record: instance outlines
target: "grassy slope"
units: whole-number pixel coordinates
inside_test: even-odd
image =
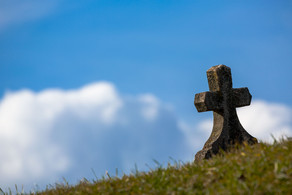
[[[245,146],[231,152],[216,156],[211,159],[198,164],[189,163],[182,165],[177,164],[166,168],[161,168],[148,172],[138,172],[132,175],[126,175],[121,178],[109,178],[100,180],[93,182],[83,182],[75,186],[71,186],[64,184],[56,186],[52,189],[37,193],[40,194],[137,194],[207,194],[277,194],[292,194],[292,141],[283,141],[280,143],[276,143],[269,145],[261,143],[254,146]]]

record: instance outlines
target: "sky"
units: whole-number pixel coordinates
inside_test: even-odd
[[[78,1],[74,0],[0,0],[0,184],[2,190],[23,185],[25,191],[44,189],[46,185],[62,182],[64,178],[73,184],[85,178],[90,179],[101,178],[107,172],[111,175],[129,174],[136,169],[146,171],[156,166],[156,161],[162,164],[175,161],[192,162],[196,152],[202,148],[212,129],[212,112],[198,113],[193,104],[195,94],[209,90],[205,71],[214,65],[225,64],[231,68],[234,88],[248,87],[252,96],[252,105],[237,109],[240,121],[246,130],[261,141],[272,142],[274,137],[278,139],[283,136],[292,136],[292,54],[292,2],[287,0],[271,1],[209,1],[165,0],[161,1],[99,0]]]

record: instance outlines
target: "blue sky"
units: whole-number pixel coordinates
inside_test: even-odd
[[[51,1],[17,0],[10,1],[0,0],[0,113],[7,118],[1,122],[3,134],[16,130],[15,136],[24,133],[23,137],[10,136],[4,148],[12,148],[16,156],[22,149],[13,149],[13,141],[25,139],[34,144],[30,147],[40,147],[40,151],[33,151],[29,147],[24,150],[27,155],[36,155],[34,163],[26,162],[25,155],[18,161],[7,151],[7,163],[21,162],[15,174],[8,179],[2,188],[23,183],[30,187],[35,182],[41,185],[51,183],[66,175],[73,182],[84,177],[92,177],[91,168],[95,169],[98,175],[104,174],[105,170],[114,171],[117,167],[126,172],[133,168],[135,163],[142,167],[154,158],[161,162],[166,162],[169,156],[190,162],[196,151],[200,149],[210,132],[202,133],[199,129],[210,129],[211,112],[198,114],[193,104],[194,94],[208,90],[206,70],[217,64],[225,64],[231,67],[234,87],[248,87],[255,103],[241,112],[243,121],[246,126],[257,127],[253,133],[260,137],[270,133],[276,133],[273,129],[284,129],[287,134],[291,134],[292,80],[292,5],[291,1],[158,1],[77,1],[55,0]],[[44,171],[29,171],[25,174],[31,179],[23,179],[23,170],[32,165],[42,167],[51,166],[43,163],[60,156],[59,166],[51,168],[52,176]],[[32,135],[36,134],[46,140],[43,126],[49,127],[50,139],[46,145],[41,146]],[[83,150],[75,148],[75,142],[88,142]],[[91,158],[94,146],[102,149],[96,158]],[[40,117],[44,111],[53,112],[54,118]],[[257,126],[250,116],[260,116],[264,116]],[[160,135],[170,140],[163,143],[153,138]],[[73,131],[79,136],[69,138],[76,141],[65,141]],[[90,129],[98,129],[96,141]],[[47,146],[55,147],[55,152],[46,151]],[[0,166],[0,172],[6,170],[4,161]],[[13,126],[7,124],[24,124],[25,128]],[[102,140],[115,140],[114,146]],[[188,148],[182,143],[191,138]],[[119,135],[123,140],[117,141],[113,137]],[[107,133],[102,134],[100,129],[106,129]],[[25,142],[20,148],[30,145]],[[78,164],[84,168],[76,170]],[[140,108],[144,110],[139,118]],[[25,137],[26,131],[32,136]],[[119,151],[120,144],[125,146]],[[58,108],[53,107],[63,102]],[[271,131],[264,131],[263,126]],[[77,162],[80,157],[84,162]],[[95,96],[99,101],[92,100]],[[95,107],[97,111],[89,110]],[[11,170],[17,169],[11,165]],[[130,159],[131,163],[123,160]],[[49,155],[42,156],[43,152]]]

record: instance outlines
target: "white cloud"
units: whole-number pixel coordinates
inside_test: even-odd
[[[112,85],[107,83],[98,83],[86,86],[79,90],[66,91],[58,90],[47,90],[37,94],[28,90],[23,90],[18,92],[6,94],[0,105],[0,152],[1,156],[0,169],[0,183],[15,182],[23,182],[31,178],[36,182],[44,177],[54,176],[55,173],[67,171],[70,167],[70,156],[63,151],[62,143],[57,143],[49,137],[55,133],[55,129],[60,130],[58,126],[65,115],[72,115],[72,125],[76,124],[74,120],[85,121],[96,121],[106,126],[115,119],[117,111],[122,105]],[[63,128],[70,128],[70,124],[65,124]]]
[[[44,17],[50,13],[56,8],[57,2],[56,0],[47,0],[43,1],[31,0],[0,0],[0,31],[1,31],[13,25],[30,21],[36,20]]]
[[[246,130],[253,136],[262,141],[272,143],[273,141],[273,137],[278,140],[284,136],[292,136],[292,109],[287,106],[280,104],[272,103],[260,100],[254,100],[250,106],[244,107],[237,109],[238,116],[241,123]],[[208,119],[200,122],[197,129],[210,135],[212,128],[213,123],[212,119]]]
[[[0,102],[0,182],[3,187],[25,184],[26,190],[30,190],[29,184],[35,183],[40,185],[54,183],[64,176],[69,182],[75,182],[84,177],[93,178],[92,167],[99,176],[107,170],[111,173],[115,174],[115,168],[127,172],[137,164],[140,169],[147,163],[151,164],[153,159],[163,162],[167,161],[169,156],[180,159],[184,156],[183,149],[184,140],[182,133],[177,125],[177,119],[171,110],[151,94],[124,97],[119,95],[114,86],[107,82],[97,82],[75,90],[48,89],[38,93],[28,90],[7,93]]]
[[[258,101],[254,101],[250,107],[244,107],[239,110],[238,114],[243,126],[253,135],[259,139],[263,141],[269,142],[273,142],[272,134],[276,139],[279,139],[283,136],[292,136],[292,109],[282,104],[272,103],[260,100],[256,100]]]

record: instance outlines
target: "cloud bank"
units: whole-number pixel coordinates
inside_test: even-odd
[[[153,159],[163,163],[168,162],[170,157],[179,160],[187,160],[191,161],[197,151],[201,148],[208,137],[212,128],[212,119],[199,122],[193,121],[182,121],[170,107],[152,94],[132,95],[121,95],[112,83],[106,82],[96,82],[74,90],[48,89],[37,93],[27,89],[19,91],[6,93],[0,102],[0,181],[2,189],[13,188],[15,184],[19,185],[24,184],[26,191],[32,190],[33,184],[38,184],[42,189],[47,184],[53,184],[62,181],[62,176],[71,183],[75,183],[84,177],[89,178],[94,178],[93,169],[98,177],[102,176],[107,170],[110,174],[114,174],[117,167],[120,173],[127,173],[137,165],[139,170],[146,169],[145,163],[154,165]],[[253,136],[266,141],[272,139],[270,134],[278,137],[284,134],[291,136],[291,109],[286,106],[262,101],[254,101],[250,107],[242,108],[238,110],[239,117],[243,125]]]
[[[137,164],[139,169],[147,163],[153,163],[152,158],[164,163],[170,156],[181,159],[184,146],[183,134],[179,129],[174,113],[154,96],[150,94],[122,97],[111,83],[105,82],[98,82],[83,87],[79,89],[66,91],[58,89],[49,89],[38,93],[28,90],[7,93],[0,103],[0,179],[1,187],[35,183],[39,185],[44,184],[52,184],[64,176],[69,182],[76,182],[84,177],[93,178],[92,168],[99,177],[107,170],[114,175],[116,167],[121,172],[128,172]]]

